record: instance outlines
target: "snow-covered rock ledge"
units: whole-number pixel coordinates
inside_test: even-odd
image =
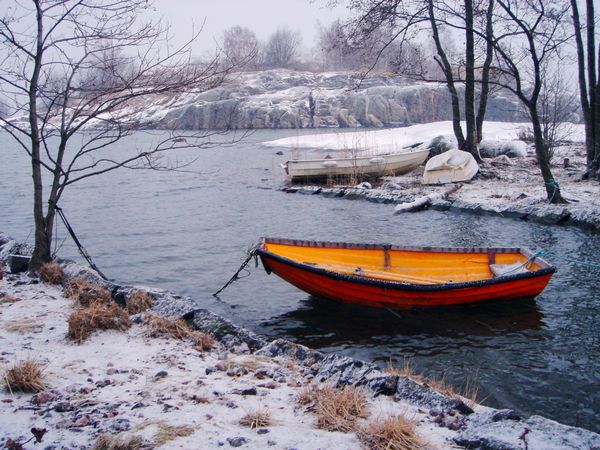
[[[295,400],[311,385],[353,386],[365,390],[370,418],[402,415],[414,419],[417,432],[427,448],[451,449],[458,445],[476,449],[567,449],[600,448],[600,435],[582,429],[566,426],[538,416],[523,419],[510,410],[497,410],[474,404],[460,397],[448,397],[413,379],[383,370],[372,364],[335,354],[325,354],[282,339],[268,343],[261,337],[205,310],[194,309],[190,300],[162,290],[127,287],[103,281],[91,270],[73,263],[64,263],[65,278],[81,277],[108,286],[117,302],[123,302],[134,289],[147,291],[155,300],[152,312],[175,318],[184,318],[192,327],[213,333],[218,342],[212,350],[200,353],[182,340],[145,337],[141,315],[132,316],[134,325],[126,332],[98,331],[80,345],[67,340],[67,319],[73,309],[73,301],[66,297],[61,287],[42,283],[38,278],[25,273],[15,274],[5,273],[0,283],[0,366],[3,370],[29,357],[43,361],[48,388],[34,395],[1,390],[0,395],[0,446],[34,439],[31,429],[45,430],[39,444],[27,443],[24,448],[110,448],[98,444],[100,435],[138,443],[133,448],[336,448],[359,449],[363,445],[355,432],[329,432],[317,428],[315,414]],[[241,425],[242,418],[255,411],[269,411],[270,424],[253,427]],[[6,247],[16,244],[0,233],[0,267],[4,268]]]
[[[543,198],[533,198],[526,201],[518,201],[526,198],[526,194],[519,193],[506,195],[503,201],[495,201],[474,186],[466,184],[457,195],[445,199],[433,200],[429,207],[436,210],[461,212],[482,215],[490,215],[509,218],[514,218],[547,224],[572,225],[600,232],[600,207],[594,205],[586,207],[577,204],[557,205],[548,204]],[[443,186],[425,186],[416,185],[412,188],[390,188],[385,186],[381,188],[369,189],[341,186],[332,188],[319,186],[306,185],[281,188],[283,192],[310,195],[320,195],[331,198],[341,198],[349,200],[364,200],[376,203],[393,204],[409,203],[425,195],[432,193],[442,193],[448,188]]]

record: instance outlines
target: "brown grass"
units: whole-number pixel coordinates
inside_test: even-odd
[[[410,379],[416,382],[421,383],[425,383],[425,378],[422,374],[416,373],[409,359],[404,359],[403,366],[401,367],[395,367],[390,363],[386,369],[385,368],[385,373],[392,375],[402,376]]]
[[[162,445],[179,437],[185,437],[189,436],[195,432],[194,428],[190,426],[185,425],[179,426],[174,426],[160,423],[162,424],[158,424],[158,430],[154,437],[154,444],[158,446]]]
[[[121,433],[114,435],[106,433],[99,436],[98,439],[92,448],[92,450],[129,450],[145,448],[150,448],[150,446],[139,436]]]
[[[422,374],[416,373],[408,359],[405,359],[402,368],[394,367],[390,364],[385,370],[386,374],[404,376],[416,382],[424,385],[448,397],[462,400],[467,398],[467,404],[472,407],[478,404],[478,386],[475,379],[471,379],[467,378],[464,388],[459,392],[450,384],[446,381],[443,375],[439,380],[432,377],[426,377]]]
[[[97,284],[89,283],[82,278],[76,277],[69,281],[65,289],[65,292],[68,297],[77,301],[80,305],[85,307],[89,306],[93,303],[111,303],[113,299],[109,291],[104,287]]]
[[[21,301],[21,299],[7,293],[0,293],[0,304],[10,303],[14,303],[16,302]]]
[[[416,425],[414,421],[401,416],[380,418],[372,420],[358,430],[357,435],[362,444],[369,450],[412,450],[424,448],[424,443],[415,431]]]
[[[153,302],[153,299],[147,292],[137,290],[126,300],[126,308],[129,314],[138,314],[144,312],[152,306]]]
[[[12,392],[19,392],[34,393],[43,391],[46,389],[46,385],[44,373],[44,365],[38,361],[30,358],[16,364],[5,372],[3,377],[6,388]]]
[[[40,269],[40,277],[43,282],[50,284],[58,285],[63,283],[64,277],[64,273],[62,268],[58,262],[54,261],[43,263]]]
[[[130,328],[132,323],[125,310],[114,303],[107,304],[95,302],[86,307],[79,307],[72,313],[68,320],[68,337],[80,343],[84,342],[95,330],[106,330],[111,329],[120,331],[124,331]]]
[[[239,423],[244,426],[250,427],[251,429],[269,426],[271,423],[271,413],[266,409],[259,407],[259,408],[246,414],[241,418]]]
[[[44,323],[37,319],[29,318],[19,320],[14,320],[5,325],[5,329],[9,332],[18,333],[27,333],[39,331],[44,328]]]
[[[353,431],[356,427],[356,419],[361,418],[366,418],[368,414],[368,407],[365,394],[361,389],[349,386],[339,389],[329,386],[318,387],[312,386],[301,391],[296,400],[301,404],[311,406],[317,416],[317,428],[329,431],[339,431],[346,432]]]
[[[173,337],[180,340],[188,340],[192,342],[195,349],[199,351],[207,351],[213,348],[215,342],[212,336],[197,330],[193,330],[182,320],[175,320],[153,315],[149,315],[145,317],[145,322],[147,326],[146,337],[154,338],[161,337]]]

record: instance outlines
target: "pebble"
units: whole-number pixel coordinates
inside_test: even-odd
[[[56,395],[48,391],[44,391],[34,395],[31,400],[31,401],[34,405],[38,405],[38,406],[49,402],[55,399]]]
[[[227,438],[227,442],[233,447],[239,447],[247,443],[248,442],[247,439],[246,439],[242,437],[236,437],[232,438]]]
[[[270,432],[270,430],[265,428],[262,428],[257,430],[257,434],[262,435],[266,434]]]
[[[161,370],[155,374],[154,379],[156,380],[164,378],[168,376],[168,372],[164,370]]]

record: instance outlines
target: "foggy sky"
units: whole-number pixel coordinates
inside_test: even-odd
[[[220,40],[224,30],[236,25],[247,27],[255,32],[259,40],[264,40],[281,25],[301,33],[303,47],[308,48],[312,47],[317,33],[317,22],[327,25],[337,18],[346,16],[346,8],[338,7],[333,10],[325,6],[327,0],[165,0],[155,0],[156,14],[161,15],[172,25],[172,29],[177,39],[184,39],[190,36],[192,27],[200,28],[204,22],[203,30],[198,43],[194,45],[195,52],[204,52],[214,50],[216,45],[214,40]]]

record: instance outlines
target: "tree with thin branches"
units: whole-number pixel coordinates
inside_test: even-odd
[[[175,48],[170,45],[169,28],[160,21],[145,18],[151,14],[152,4],[146,0],[25,0],[13,3],[0,17],[0,58],[0,90],[9,109],[8,114],[0,116],[0,124],[31,161],[33,185],[33,214],[35,226],[34,249],[29,268],[35,270],[51,258],[51,246],[58,203],[68,187],[83,180],[121,168],[175,169],[177,165],[164,155],[175,148],[203,146],[206,142],[198,133],[185,138],[171,134],[153,147],[120,154],[102,152],[137,129],[137,116],[145,100],[175,95],[182,92],[201,92],[219,85],[228,69],[215,58],[207,62],[192,64],[190,60],[190,46],[199,34],[193,32],[189,41]]]

